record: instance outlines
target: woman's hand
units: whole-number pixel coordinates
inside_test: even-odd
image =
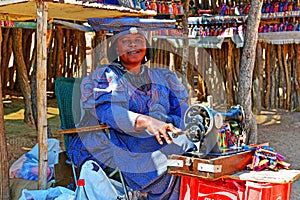
[[[166,123],[162,121],[156,119],[149,116],[141,115],[139,115],[136,120],[135,129],[137,131],[141,131],[147,129],[147,131],[155,136],[158,142],[162,145],[163,143],[162,137],[168,144],[171,144],[172,143],[172,139],[168,133],[168,132],[172,132],[172,134],[181,134],[182,132],[182,130],[176,127],[172,124],[170,123]]]

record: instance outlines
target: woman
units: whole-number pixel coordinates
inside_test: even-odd
[[[167,173],[167,157],[171,154],[182,154],[195,148],[194,144],[187,139],[185,135],[181,134],[184,127],[182,118],[188,106],[187,101],[188,95],[184,87],[172,71],[165,69],[150,69],[144,64],[152,57],[150,46],[143,32],[136,28],[132,28],[115,36],[108,52],[111,63],[97,69],[82,81],[81,87],[82,97],[81,101],[82,117],[78,126],[86,126],[104,123],[110,127],[109,133],[99,132],[83,133],[71,138],[68,154],[79,167],[88,159],[92,159],[99,163],[102,168],[110,167],[114,168],[118,167],[122,171],[127,184],[133,189],[148,193],[148,199],[179,199],[179,178]],[[169,133],[178,134],[176,138],[170,137]]]

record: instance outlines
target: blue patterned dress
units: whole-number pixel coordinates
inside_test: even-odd
[[[75,164],[79,167],[88,159],[92,159],[99,163],[103,169],[108,166],[112,168],[118,167],[123,173],[125,179],[129,187],[133,189],[148,192],[148,199],[178,199],[180,182],[178,177],[173,176],[167,173],[167,156],[173,154],[182,154],[195,148],[194,144],[187,139],[185,135],[181,135],[177,138],[173,138],[173,143],[169,145],[168,144],[160,145],[154,136],[146,131],[138,132],[134,131],[135,120],[139,114],[147,115],[168,123],[172,123],[177,127],[184,129],[183,116],[188,106],[187,102],[188,96],[187,92],[177,77],[175,73],[169,70],[160,68],[150,69],[146,66],[142,66],[140,74],[130,74],[122,65],[115,63],[97,69],[82,81],[81,86],[81,91],[82,95],[81,102],[82,115],[78,126],[85,126],[96,125],[100,123],[105,123],[110,127],[109,132],[99,131],[79,134],[70,138],[69,142],[68,153]]]

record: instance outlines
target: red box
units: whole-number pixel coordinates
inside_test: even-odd
[[[292,183],[281,184],[265,183],[238,180],[228,179],[219,179],[215,181],[194,177],[188,176],[181,176],[180,200],[279,200],[288,200],[290,199]]]
[[[181,176],[180,200],[243,200],[243,197],[245,189],[245,182],[236,180],[225,179],[221,179],[214,181],[192,177],[185,176]]]
[[[281,184],[263,183],[248,181],[247,180],[245,185],[246,187],[245,196],[245,200],[249,200],[253,199],[258,200],[279,200],[277,199],[284,200],[290,200],[291,193],[292,183]]]

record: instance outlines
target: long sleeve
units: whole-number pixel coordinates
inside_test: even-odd
[[[159,89],[154,90],[154,93],[158,93],[153,97],[158,99],[156,105],[153,106],[153,112],[156,112],[156,115],[159,115],[166,119],[166,122],[173,123],[177,127],[182,128],[180,129],[185,129],[183,121],[184,116],[185,112],[188,108],[188,94],[184,86],[180,81],[174,72],[166,69],[153,69],[151,76],[156,85]],[[164,90],[160,88],[166,88]],[[161,89],[163,91],[157,91]],[[166,108],[168,105],[168,109]]]
[[[124,85],[120,79],[110,68],[106,67],[107,68],[100,68],[92,74],[83,80],[81,88],[82,94],[82,105],[83,110],[93,113],[93,116],[97,118],[100,123],[104,123],[116,130],[120,132],[133,132],[136,118],[139,114],[129,110],[128,105],[129,99],[125,92]]]

